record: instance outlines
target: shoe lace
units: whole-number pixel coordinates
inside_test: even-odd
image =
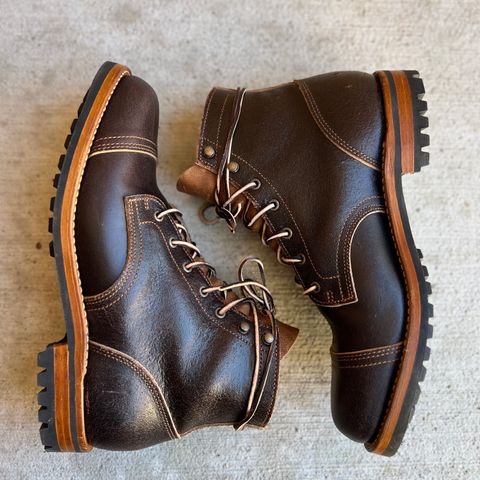
[[[272,241],[277,241],[276,253],[277,261],[284,265],[305,264],[305,257],[302,253],[296,256],[287,256],[278,240],[291,238],[293,234],[291,229],[285,228],[276,233],[268,235],[268,227],[264,216],[267,212],[279,209],[279,200],[273,199],[248,219],[247,214],[253,204],[244,194],[250,190],[258,190],[261,186],[261,182],[257,179],[252,180],[232,193],[230,185],[230,171],[229,167],[232,151],[233,139],[239,122],[246,89],[238,87],[235,97],[231,123],[228,133],[222,158],[217,173],[216,185],[214,194],[216,215],[225,220],[232,233],[234,233],[238,225],[238,219],[243,211],[242,220],[246,227],[251,230],[258,220],[262,221],[260,233],[262,244],[269,247]],[[320,291],[320,285],[314,281],[309,287],[303,289],[303,294],[308,295]],[[201,217],[206,220],[206,210],[212,205],[207,205],[201,212]],[[303,288],[298,278],[295,278],[295,282],[298,286]],[[212,223],[209,219],[205,223]],[[221,200],[222,196],[226,200]]]
[[[255,359],[251,387],[248,398],[246,410],[244,417],[234,428],[243,429],[253,418],[260,404],[267,382],[273,359],[273,351],[278,335],[278,327],[275,315],[275,307],[271,293],[266,286],[265,269],[260,259],[252,256],[245,257],[241,262],[238,269],[238,281],[228,284],[219,280],[216,276],[216,269],[203,259],[199,249],[192,240],[189,233],[182,220],[182,214],[177,208],[169,208],[155,213],[155,218],[159,223],[167,216],[171,216],[174,224],[180,234],[180,238],[170,238],[169,245],[173,248],[180,246],[189,251],[192,261],[183,264],[184,271],[189,273],[195,268],[201,269],[206,273],[210,283],[200,289],[201,296],[205,297],[212,293],[220,293],[224,299],[224,305],[216,309],[215,314],[219,319],[223,319],[228,312],[243,305],[249,305],[254,331],[254,339]],[[270,328],[263,336],[263,343],[269,348],[262,374],[259,379],[261,358],[260,347],[260,312],[267,318]],[[246,276],[247,270],[251,265],[258,269],[260,279],[256,280]],[[248,322],[242,322],[240,326],[240,333],[247,334],[250,328]],[[234,292],[230,300],[227,299],[230,292]],[[213,284],[218,281],[218,285]]]

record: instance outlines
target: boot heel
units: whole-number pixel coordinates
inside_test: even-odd
[[[429,136],[421,131],[428,127],[428,118],[424,116],[427,110],[427,102],[422,99],[425,92],[423,82],[417,71],[379,71],[376,75],[381,84],[384,95],[388,95],[394,118],[398,118],[399,125],[395,130],[400,133],[394,142],[399,143],[401,154],[401,174],[418,172],[423,167],[429,164],[429,153],[422,150],[429,145]]]
[[[41,423],[40,432],[41,439],[46,451],[75,451],[73,443],[70,422],[69,366],[69,355],[67,343],[62,341],[48,345],[45,351],[38,353],[38,366],[43,369],[37,376],[39,386],[44,388],[38,394],[38,402],[40,406],[38,417]]]

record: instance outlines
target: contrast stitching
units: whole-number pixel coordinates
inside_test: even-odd
[[[108,358],[118,361],[132,370],[143,380],[154,399],[166,430],[171,439],[180,438],[164,396],[160,387],[153,376],[146,367],[137,360],[125,353],[90,340],[90,344],[93,351]]]
[[[216,88],[213,88],[210,92],[207,99],[207,104],[202,122],[201,140],[199,144],[198,155],[198,159],[202,159],[202,154],[204,147],[205,137],[205,133],[207,122],[210,106],[214,95],[216,91]]]
[[[356,297],[355,293],[353,290],[353,272],[351,266],[351,239],[357,227],[367,215],[376,211],[383,211],[384,207],[377,204],[368,205],[359,210],[361,205],[373,199],[381,199],[381,197],[375,195],[366,198],[359,202],[349,213],[343,225],[337,242],[336,257],[336,261],[339,286],[342,297],[344,297],[341,282],[341,277],[338,269],[340,265],[339,254],[341,240],[345,233],[345,240],[343,244],[342,256],[344,261],[343,272],[347,286],[348,301],[349,300]],[[348,225],[346,232],[344,228]]]
[[[280,193],[273,184],[266,176],[250,163],[246,160],[238,155],[232,152],[232,156],[233,156],[246,164],[266,181],[282,202],[289,214],[299,234],[312,267],[319,278],[326,279],[336,279],[338,276],[324,276],[320,274],[317,270],[315,265],[310,255],[310,253],[303,236],[301,231],[288,205],[285,201]],[[213,143],[210,139],[205,139],[210,142]],[[278,239],[283,246],[281,239]]]
[[[362,350],[355,352],[336,352],[330,351],[332,357],[340,357],[344,358],[349,357],[355,357],[366,356],[382,352],[387,352],[399,349],[403,347],[403,342],[398,343],[387,346],[373,348]]]
[[[347,368],[359,368],[370,367],[388,364],[397,362],[400,359],[391,359],[393,360],[389,360],[380,362],[369,363],[358,365],[334,365],[334,367],[338,369]]]
[[[222,123],[223,116],[226,104],[228,97],[228,93],[225,97],[221,110],[219,118],[219,121],[217,131],[216,142],[215,144],[217,150],[218,148],[218,144],[220,131]]]
[[[248,345],[252,343],[243,337],[235,333],[228,329],[223,325],[210,316],[196,295],[194,290],[188,279],[184,274],[181,268],[179,267],[166,238],[162,231],[159,227],[158,223],[151,221],[142,221],[140,224],[142,225],[149,224],[153,225],[158,231],[162,237],[166,247],[169,254],[172,259],[175,266],[187,284],[195,299],[198,304],[208,319],[222,329]],[[172,226],[174,227],[173,222],[171,222]]]
[[[310,111],[314,117],[315,120],[320,129],[325,135],[327,139],[331,141],[335,146],[340,147],[334,142],[338,142],[342,148],[339,148],[356,160],[360,159],[358,157],[369,165],[366,165],[377,170],[379,169],[378,161],[355,148],[338,135],[329,125],[321,114],[317,103],[313,96],[311,91],[306,83],[302,81],[296,81],[295,83],[297,84],[305,99]]]
[[[139,233],[139,251],[138,258],[136,264],[135,274],[129,283],[127,288],[125,290],[123,286],[110,292],[103,298],[99,300],[94,300],[89,304],[92,305],[108,300],[108,299],[112,300],[107,305],[103,305],[100,307],[90,308],[89,306],[89,311],[94,311],[98,310],[102,308],[108,308],[112,306],[122,299],[131,289],[135,283],[139,272],[142,261],[143,253],[143,242],[142,235],[140,229],[138,229]],[[128,201],[134,204],[137,215],[137,223],[139,218],[138,205],[137,200],[133,199]],[[121,292],[121,295],[117,296],[116,295]]]
[[[144,137],[138,136],[118,135],[120,136],[113,136],[99,137],[94,140],[96,141],[103,140],[116,139],[120,139],[133,138],[143,140],[152,144],[156,147],[157,145],[156,143],[149,139]]]
[[[132,204],[129,200],[126,205],[127,229],[128,246],[127,251],[127,256],[124,269],[114,284],[104,291],[98,294],[86,298],[86,300],[90,306],[112,297],[120,290],[130,277],[135,262],[137,257],[137,240],[136,229],[133,222],[134,213],[133,212]]]
[[[142,143],[128,142],[95,142],[93,148],[96,149],[101,147],[110,146],[136,146],[147,149],[151,151],[156,151],[156,148],[152,146],[143,144]]]

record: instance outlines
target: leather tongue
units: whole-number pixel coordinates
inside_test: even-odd
[[[297,328],[279,321],[278,320],[279,344],[279,349],[280,359],[284,358],[290,350],[297,338],[299,331]]]
[[[214,194],[216,182],[216,175],[208,170],[195,164],[182,173],[177,182],[177,190],[206,200],[213,204],[214,202]]]

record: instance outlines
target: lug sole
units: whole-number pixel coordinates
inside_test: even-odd
[[[111,96],[122,77],[131,73],[127,67],[107,61],[98,71],[78,111],[78,118],[73,121],[65,143],[66,153],[60,156],[58,167],[61,173],[55,175],[53,182],[57,195],[51,199],[50,208],[53,214],[49,220],[48,227],[53,239],[50,243],[50,253],[55,259],[64,313],[66,329],[66,337],[62,340],[48,345],[45,351],[41,352],[38,357],[38,365],[43,369],[38,375],[38,385],[44,388],[38,394],[40,430],[40,437],[46,451],[87,452],[93,449],[87,438],[84,414],[84,377],[86,372],[88,355],[88,325],[85,311],[75,248],[74,233],[75,212],[80,185],[90,149],[100,122]]]
[[[405,335],[405,346],[390,398],[386,408],[383,420],[373,440],[364,444],[368,451],[391,457],[399,448],[414,412],[420,393],[419,383],[425,378],[426,369],[422,363],[429,358],[430,350],[426,340],[432,336],[433,326],[429,324],[429,318],[433,316],[433,306],[428,303],[428,296],[431,292],[431,285],[424,279],[429,273],[421,263],[422,254],[415,246],[410,227],[402,189],[402,174],[418,172],[429,163],[429,154],[422,149],[429,144],[429,137],[421,132],[428,126],[428,119],[423,115],[427,109],[427,104],[421,99],[424,92],[423,82],[416,71],[380,71],[375,73],[382,91],[386,121],[386,134],[384,148],[383,179],[385,200],[392,234],[401,265],[405,281],[408,306],[408,319]]]

